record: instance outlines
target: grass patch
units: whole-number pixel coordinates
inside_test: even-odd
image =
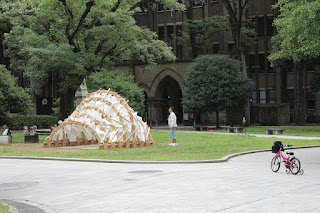
[[[240,135],[224,135],[206,134],[186,133],[180,132],[176,133],[179,145],[176,147],[167,146],[171,141],[169,132],[162,132],[152,131],[153,139],[158,142],[158,146],[152,147],[123,149],[103,150],[61,149],[63,148],[43,148],[42,144],[30,144],[18,143],[21,136],[19,135],[13,134],[13,143],[9,145],[0,145],[0,155],[5,156],[27,156],[50,157],[79,158],[101,159],[122,160],[135,160],[160,161],[183,160],[202,160],[219,159],[227,155],[234,153],[253,150],[264,149],[270,149],[276,139],[272,138],[262,138]],[[295,146],[310,145],[320,145],[320,140],[290,140],[285,139],[281,140],[284,144],[291,144]],[[41,139],[44,140],[45,136]],[[18,141],[15,141],[16,137]]]
[[[1,200],[0,201],[0,213],[11,213],[9,211],[9,207],[3,204]]]
[[[15,143],[24,143],[24,134],[22,133],[13,133],[12,136],[12,142]],[[45,140],[48,135],[39,135],[39,141],[41,142]]]

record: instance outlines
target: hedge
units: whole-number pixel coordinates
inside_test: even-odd
[[[8,125],[10,129],[22,129],[24,125],[25,126],[29,127],[35,125],[39,128],[49,128],[54,125],[57,124],[58,120],[58,118],[54,116],[46,115],[23,115],[13,114],[9,114],[8,116],[7,127]]]
[[[286,124],[290,123],[290,109],[289,104],[283,103],[279,104],[257,104],[253,106],[251,106],[251,119],[254,123],[258,123],[262,125],[269,126],[274,126],[279,125]]]

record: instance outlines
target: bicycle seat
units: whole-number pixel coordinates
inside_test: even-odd
[[[290,155],[294,155],[294,153],[292,152],[286,152],[286,154]]]

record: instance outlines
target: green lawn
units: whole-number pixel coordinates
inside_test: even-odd
[[[22,133],[15,133],[13,134],[12,135],[12,142],[15,143],[24,143],[24,134]],[[39,137],[39,141],[42,142],[46,139],[47,136],[48,138],[48,135],[40,135]]]
[[[186,133],[180,132],[176,133],[179,146],[175,147],[167,146],[170,142],[170,136],[169,132],[162,132],[152,131],[153,139],[158,142],[158,145],[153,147],[137,148],[130,148],[107,150],[86,150],[72,149],[50,148],[43,148],[41,144],[25,144],[17,143],[22,136],[14,134],[13,137],[14,143],[10,145],[0,146],[0,155],[13,156],[39,156],[75,158],[107,159],[122,160],[149,160],[153,161],[188,160],[200,160],[219,159],[229,154],[251,150],[266,149],[270,149],[276,139],[272,138],[260,138],[241,135],[226,135],[204,134]],[[280,140],[285,144],[291,144],[295,146],[308,145],[320,145],[320,140]]]
[[[8,207],[3,205],[2,201],[0,199],[0,213],[10,213],[9,210],[9,208]]]

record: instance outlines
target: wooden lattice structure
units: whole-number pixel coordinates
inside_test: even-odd
[[[111,91],[110,90],[99,90],[90,94],[80,103],[72,114],[61,124],[53,130],[48,138],[44,143],[44,147],[73,146],[80,145],[99,144],[99,148],[102,149],[129,147],[141,147],[155,145],[155,144],[150,133],[150,128],[142,119],[128,104],[126,100],[116,93]]]

